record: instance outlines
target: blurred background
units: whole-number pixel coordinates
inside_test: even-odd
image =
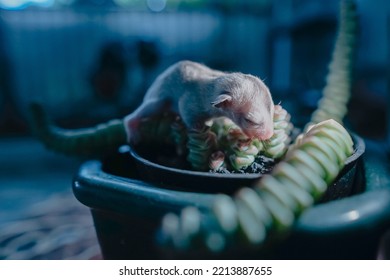
[[[88,211],[73,198],[71,192],[71,180],[82,161],[46,151],[31,135],[27,119],[27,105],[34,100],[42,103],[55,123],[68,128],[84,127],[114,118],[121,118],[135,109],[141,101],[145,92],[156,76],[174,62],[184,59],[194,60],[220,70],[244,72],[259,76],[270,87],[275,103],[281,103],[291,114],[295,125],[302,126],[307,122],[321,94],[336,35],[339,7],[339,0],[89,0],[0,0],[0,259],[35,258],[99,258],[99,251]],[[390,89],[390,3],[386,0],[357,0],[360,25],[352,97],[346,122],[347,127],[367,139],[368,160],[373,159],[368,179],[377,184],[388,184],[390,131],[389,119]],[[41,224],[35,224],[38,217]]]

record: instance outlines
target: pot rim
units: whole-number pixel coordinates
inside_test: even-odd
[[[143,204],[148,204],[161,210],[171,210],[177,212],[183,207],[191,205],[204,209],[210,209],[211,203],[215,197],[215,193],[196,192],[191,190],[181,190],[165,188],[152,183],[145,182],[144,180],[125,177],[108,173],[103,170],[103,162],[94,159],[83,164],[73,180],[73,191],[77,199],[82,203],[92,208],[104,209],[126,213],[131,213],[132,210],[122,206],[132,205],[128,203],[134,203],[142,208],[148,208]],[[356,141],[356,148],[354,153],[346,162],[346,168],[363,154],[365,148],[364,141],[359,137],[354,134],[354,141]],[[206,172],[196,172],[206,176]],[[226,175],[230,174],[220,174],[217,176]],[[166,206],[158,205],[160,203]]]
[[[163,187],[182,189],[187,189],[191,191],[195,191],[216,193],[221,192],[229,194],[233,193],[241,186],[246,185],[250,186],[256,183],[264,174],[260,173],[216,173],[205,171],[195,171],[165,166],[154,162],[140,155],[136,150],[127,145],[125,151],[129,153],[136,163],[135,165],[142,179]],[[365,144],[362,138],[353,133],[350,133],[354,143],[354,151],[352,155],[345,160],[345,166],[340,172],[340,174],[349,170],[357,160],[361,157],[365,150]],[[205,187],[204,183],[209,180],[209,186]]]

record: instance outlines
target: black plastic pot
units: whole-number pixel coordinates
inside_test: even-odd
[[[91,208],[96,230],[104,259],[154,259],[175,258],[174,254],[169,254],[156,243],[156,234],[164,214],[168,212],[179,212],[183,207],[191,205],[196,206],[205,211],[209,208],[216,192],[226,191],[230,193],[243,185],[247,185],[257,180],[256,175],[245,178],[240,175],[219,175],[173,169],[159,166],[138,156],[136,152],[122,151],[102,161],[89,161],[82,166],[73,183],[73,191],[79,201]],[[241,256],[236,255],[232,258],[262,258],[305,259],[309,258],[322,259],[374,259],[380,236],[384,229],[389,226],[390,212],[390,190],[380,190],[364,192],[365,181],[362,155],[365,149],[364,141],[354,135],[355,153],[347,160],[346,165],[325,197],[323,202],[305,211],[297,221],[290,237],[278,245],[264,252],[242,252]],[[222,253],[216,256],[206,256],[206,258],[231,258]]]

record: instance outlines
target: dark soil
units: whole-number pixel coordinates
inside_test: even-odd
[[[226,167],[222,167],[216,170],[210,170],[210,172],[215,173],[228,174],[232,173],[233,174],[257,173],[265,174],[271,172],[275,164],[275,163],[274,159],[266,157],[262,155],[256,157],[255,161],[249,166],[245,168],[241,169],[237,171],[235,170],[229,171]]]
[[[151,161],[164,166],[180,169],[188,170],[192,170],[190,163],[186,160],[187,155],[183,155],[179,156],[176,152],[174,146],[167,145],[161,146],[163,145],[158,146],[158,145],[153,146],[147,145],[148,146],[137,147],[137,151],[139,155]],[[262,155],[258,155],[253,163],[249,166],[240,170],[234,170],[229,166],[220,168],[216,170],[209,170],[210,173],[231,174],[246,174],[256,173],[265,174],[271,172],[276,163],[274,159]]]

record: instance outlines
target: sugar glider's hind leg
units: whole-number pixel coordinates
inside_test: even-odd
[[[153,100],[149,100],[145,101],[132,113],[124,118],[124,123],[127,135],[127,139],[128,143],[137,143],[141,140],[138,131],[138,127],[142,119],[155,116],[163,113],[164,112],[169,110],[169,100],[155,99]]]

